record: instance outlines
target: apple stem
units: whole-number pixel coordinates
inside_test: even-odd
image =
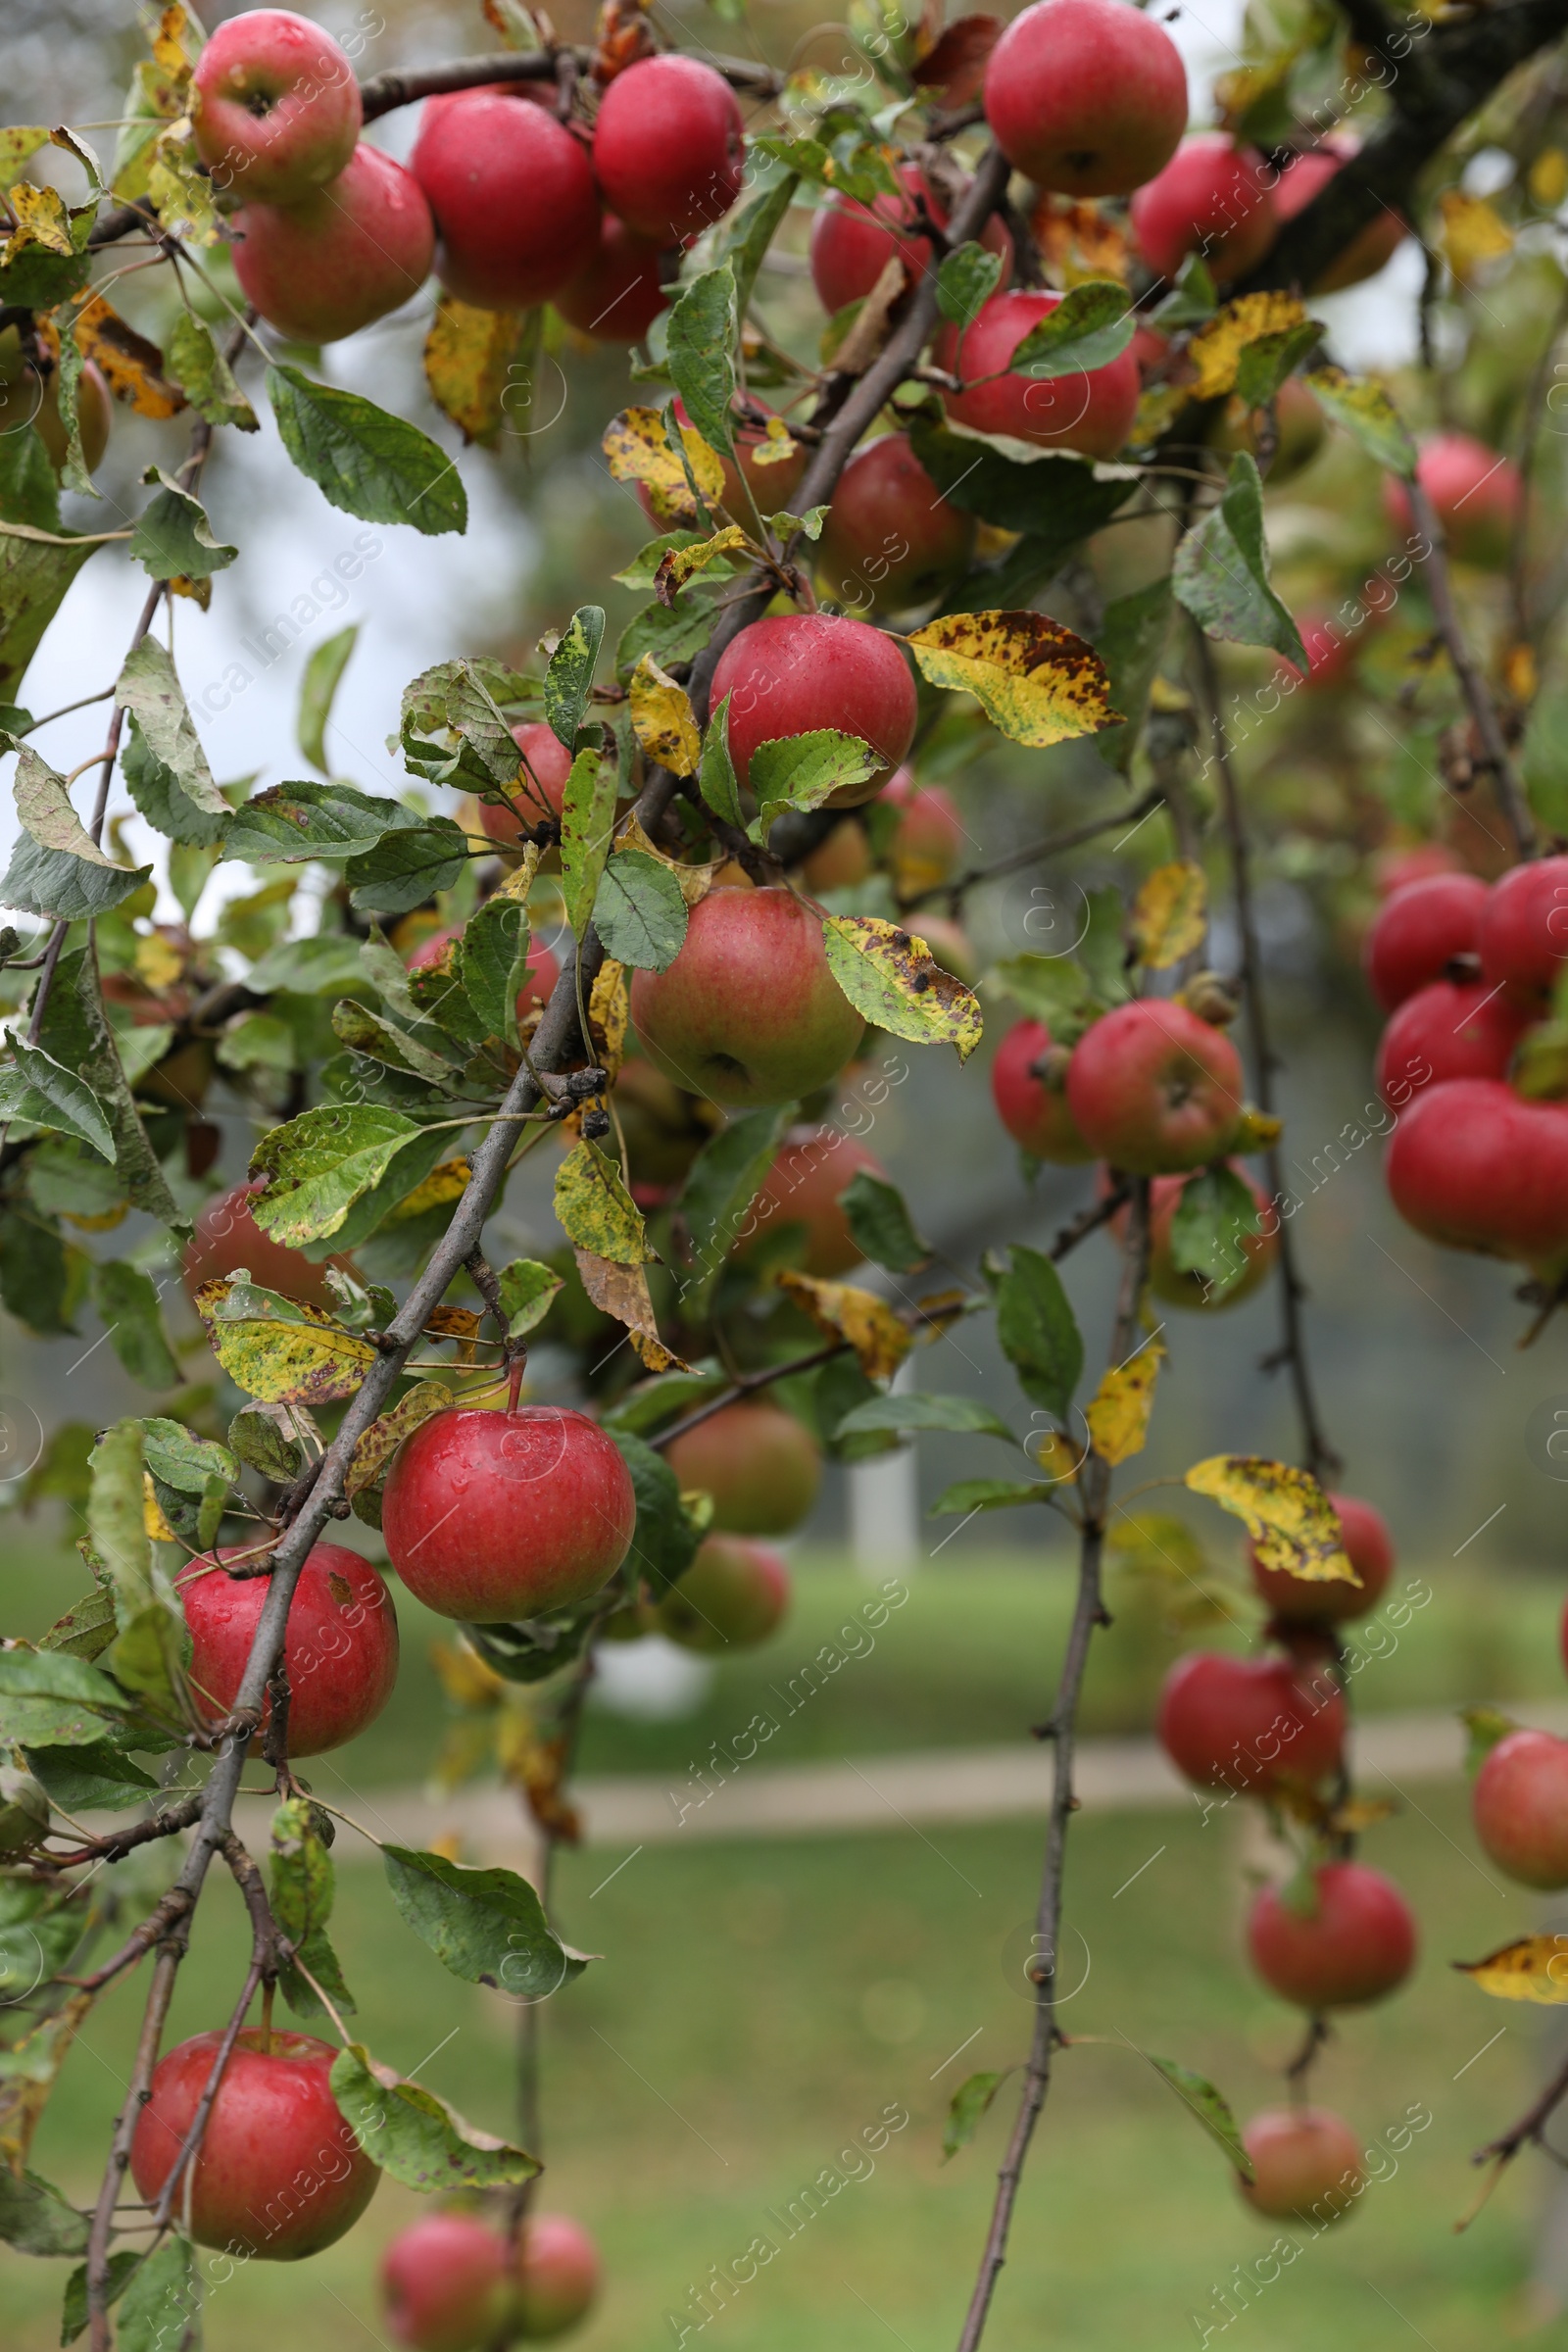
[[[519,1410],[520,1393],[526,1365],[526,1350],[520,1350],[510,1358],[508,1369],[508,1402],[506,1410],[509,1416],[515,1416]]]

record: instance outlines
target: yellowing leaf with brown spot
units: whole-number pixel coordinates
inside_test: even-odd
[[[510,384],[510,368],[518,343],[522,320],[521,313],[477,309],[442,292],[423,346],[424,376],[434,404],[460,428],[466,444],[493,445],[506,421],[504,403]]]
[[[194,1301],[216,1356],[239,1389],[266,1401],[319,1405],[353,1396],[378,1353],[371,1343],[344,1330],[322,1309],[277,1295],[238,1277],[203,1284]]]
[[[793,1270],[784,1270],[776,1276],[776,1284],[827,1336],[842,1339],[853,1348],[867,1378],[890,1379],[911,1347],[911,1334],[884,1301],[863,1289],[814,1278]]]
[[[1469,284],[1490,262],[1499,260],[1513,249],[1514,233],[1487,199],[1467,194],[1460,188],[1446,189],[1439,202],[1442,216],[1441,245],[1454,276],[1463,284]]]
[[[140,415],[156,419],[168,418],[187,406],[184,392],[166,378],[164,352],[118,316],[103,297],[93,297],[76,317],[72,335],[84,359],[93,362],[103,373],[114,396]]]
[[[8,264],[25,248],[35,246],[68,258],[74,252],[69,213],[63,198],[56,189],[19,180],[8,192],[7,200],[17,225],[5,252]]]
[[[1231,302],[1193,335],[1187,354],[1199,371],[1197,381],[1189,387],[1189,395],[1203,399],[1216,398],[1234,389],[1242,352],[1248,344],[1303,323],[1308,314],[1299,299],[1282,291],[1266,291],[1244,295]]]
[[[461,1197],[471,1179],[471,1165],[466,1157],[458,1157],[441,1163],[390,1212],[385,1222],[389,1225],[405,1221]]]
[[[907,641],[922,675],[934,686],[970,693],[1002,733],[1031,748],[1043,748],[1125,722],[1110,706],[1108,677],[1102,661],[1086,640],[1045,615],[1027,611],[995,611],[940,616],[913,633]]]
[[[538,868],[542,854],[539,845],[530,843],[514,854],[518,861],[497,888],[494,896],[525,903]]]
[[[1506,1944],[1476,1963],[1452,1963],[1456,1971],[1469,1977],[1480,1989],[1494,1997],[1547,2004],[1568,2003],[1568,1936],[1534,1934]]]
[[[752,445],[749,462],[752,466],[763,467],[784,463],[795,456],[800,445],[793,439],[783,418],[774,414],[768,417],[761,439]]]
[[[366,1490],[379,1486],[402,1440],[430,1416],[452,1403],[452,1392],[438,1382],[421,1381],[367,1429],[356,1444],[345,1480],[345,1492],[350,1500]]]
[[[556,1216],[573,1244],[620,1265],[641,1265],[657,1255],[647,1242],[645,1222],[625,1187],[618,1169],[590,1140],[580,1141],[562,1161],[555,1180],[554,1202]]]
[[[663,413],[658,409],[631,407],[613,417],[601,442],[612,479],[645,485],[657,517],[665,524],[696,523],[697,510],[680,464],[665,440]],[[714,504],[723,496],[723,468],[719,457],[691,426],[680,428],[693,478],[705,502]]]
[[[647,757],[682,778],[695,773],[701,752],[701,737],[689,698],[681,686],[657,665],[651,654],[644,654],[630,679],[629,696],[633,730]]]
[[[646,1275],[641,1265],[627,1265],[607,1259],[580,1246],[573,1251],[583,1285],[592,1303],[626,1327],[633,1348],[649,1371],[656,1373],[670,1369],[691,1370],[660,1338]]]
[[[486,1662],[466,1644],[452,1644],[436,1640],[429,1644],[428,1654],[444,1694],[456,1706],[466,1710],[491,1709],[503,1700],[509,1686]]]
[[[1149,969],[1167,969],[1200,947],[1206,932],[1206,879],[1202,868],[1192,860],[1178,860],[1155,869],[1141,886],[1132,911],[1131,934],[1138,960]]]
[[[746,530],[732,523],[705,541],[683,549],[669,549],[662,559],[655,573],[654,583],[656,598],[667,607],[672,607],[676,596],[692,576],[726,555],[748,549],[750,542]]]
[[[1166,1351],[1157,1341],[1151,1340],[1124,1363],[1107,1371],[1085,1413],[1093,1446],[1102,1460],[1114,1467],[1143,1449],[1146,1443],[1160,1360]]]
[[[920,1043],[951,1043],[964,1061],[980,1042],[984,1023],[978,1000],[963,983],[938,963],[924,941],[884,918],[868,916],[829,916],[823,926],[824,948],[830,971],[849,1002],[868,1020],[887,1032]]]
[[[612,1083],[624,1061],[625,1039],[629,1021],[629,991],[623,964],[612,958],[606,958],[595,975],[588,1007],[589,1023],[595,1057]]]
[[[1327,1494],[1308,1471],[1266,1458],[1223,1455],[1207,1458],[1188,1470],[1183,1481],[1189,1490],[1210,1497],[1245,1524],[1262,1567],[1286,1572],[1305,1582],[1344,1581],[1359,1587],[1360,1581],[1344,1549],[1340,1522]]]

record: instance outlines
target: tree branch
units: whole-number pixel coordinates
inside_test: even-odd
[[[429,69],[390,70],[360,84],[364,117],[367,122],[394,110],[429,97],[496,83],[558,79],[558,60],[570,60],[580,76],[590,74],[596,51],[563,44],[552,50],[502,53],[461,60]],[[708,55],[706,61],[735,89],[762,100],[774,97],[783,89],[786,75],[762,62]]]
[[[1511,758],[1493,699],[1472,653],[1453,599],[1443,527],[1426,490],[1416,474],[1405,485],[1415,525],[1429,543],[1427,565],[1428,588],[1438,627],[1482,747],[1483,764],[1491,770],[1498,802],[1521,860],[1533,857],[1536,847],[1534,826],[1524,789]]]

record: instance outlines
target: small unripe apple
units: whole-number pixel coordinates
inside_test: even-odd
[[[920,231],[918,207],[924,209],[939,229],[946,229],[949,212],[917,167],[904,164],[897,172],[904,193],[899,197],[881,194],[870,204],[834,196],[815,214],[812,225],[809,266],[817,296],[830,316],[869,296],[891,258],[900,257],[910,280],[916,281],[934,265],[930,239]],[[1012,246],[1003,221],[993,213],[979,241],[1004,261],[1000,284],[1004,285],[1011,273]]]
[[[1079,1164],[1094,1159],[1097,1154],[1078,1132],[1065,1099],[1065,1055],[1059,1073],[1049,1062],[1041,1072],[1044,1057],[1057,1054],[1046,1024],[1028,1018],[1018,1021],[1004,1036],[992,1066],[991,1084],[998,1114],[1009,1134],[1035,1158],[1062,1165]]]
[[[1489,1751],[1477,1775],[1471,1796],[1476,1835],[1492,1860],[1511,1878],[1533,1887],[1556,1890],[1568,1886],[1568,1741],[1543,1731],[1524,1728],[1509,1734]]]
[[[854,607],[898,612],[931,604],[967,565],[975,542],[976,519],[946,500],[918,461],[906,433],[889,433],[863,446],[851,458],[835,489],[818,545],[816,570],[824,593]]]
[[[545,943],[530,935],[526,963],[527,979],[516,998],[516,1012],[519,1020],[532,1010],[548,1002],[560,976],[559,961]],[[426,936],[407,957],[410,970],[427,968],[438,963],[447,945],[462,936],[464,925],[447,926]]]
[[[900,819],[890,853],[900,892],[907,901],[950,878],[968,837],[953,796],[942,787],[919,784],[910,768],[899,768],[876,796],[881,804],[899,809]],[[910,917],[917,923],[925,921],[923,914]]]
[[[367,2209],[380,2178],[379,2169],[361,2148],[333,2098],[328,2077],[338,2050],[303,2032],[245,2030],[240,2033],[216,2093],[187,2200],[183,2178],[173,2207],[196,2242],[244,2257],[292,2262],[320,2251],[342,2237]],[[131,2141],[130,2168],[139,2197],[156,2202],[177,2157],[215,2065],[221,2034],[215,2029],[180,2043],[160,2059]]]
[[[1505,1079],[1519,1040],[1531,1022],[1531,1013],[1485,980],[1457,982],[1441,978],[1405,1000],[1393,1014],[1381,1038],[1375,1066],[1378,1091],[1397,1108],[1422,1087],[1463,1078]]]
[[[555,296],[555,308],[570,325],[602,342],[630,344],[642,341],[658,315],[669,306],[673,290],[661,283],[659,244],[637,236],[612,214],[606,213],[601,223],[599,247],[584,270]]]
[[[1165,1678],[1157,1718],[1156,1735],[1180,1772],[1197,1785],[1266,1794],[1285,1787],[1312,1787],[1339,1767],[1345,1731],[1344,1699],[1328,1672],[1282,1657],[1240,1658],[1217,1652],[1192,1651],[1177,1660]]]
[[[664,973],[637,970],[630,991],[632,1020],[647,1056],[675,1085],[730,1107],[757,1107],[799,1100],[832,1080],[849,1060],[863,1034],[863,1019],[842,993],[826,961],[821,918],[785,889],[713,889],[692,908],[684,945]]]
[[[1568,1102],[1527,1101],[1496,1080],[1458,1079],[1423,1089],[1402,1112],[1389,1144],[1384,1170],[1394,1206],[1415,1230],[1446,1246],[1524,1262],[1544,1278],[1568,1267]]]
[[[1462,561],[1493,568],[1506,563],[1524,491],[1518,471],[1509,459],[1465,433],[1446,432],[1422,440],[1415,472],[1435,511],[1451,553]],[[1407,536],[1415,531],[1414,515],[1404,484],[1393,474],[1385,476],[1384,501],[1389,519]]]
[[[855,1138],[826,1127],[793,1130],[781,1147],[746,1216],[740,1255],[782,1226],[804,1225],[808,1231],[802,1269],[815,1278],[835,1279],[860,1262],[863,1254],[854,1237],[839,1199],[861,1169],[886,1181],[886,1171],[872,1153]]]
[[[1248,1557],[1253,1585],[1278,1619],[1292,1624],[1315,1625],[1354,1619],[1376,1608],[1396,1565],[1396,1551],[1387,1522],[1374,1506],[1359,1498],[1331,1491],[1328,1497],[1340,1519],[1342,1546],[1360,1580],[1357,1586],[1342,1580],[1306,1581],[1260,1564],[1254,1546],[1249,1543]]]
[[[356,1553],[332,1543],[318,1543],[308,1555],[289,1606],[284,1650],[289,1686],[287,1753],[292,1760],[324,1752],[352,1740],[379,1715],[393,1692],[399,1665],[399,1631],[393,1599],[379,1572]],[[269,1576],[231,1574],[226,1564],[250,1565],[242,1546],[194,1558],[176,1579],[180,1604],[194,1644],[189,1673],[199,1701],[217,1721],[232,1711],[270,1586]],[[263,1729],[272,1714],[270,1696],[263,1707]]]
[[[531,2216],[524,2226],[520,2255],[514,2268],[512,2323],[524,2340],[546,2340],[564,2332],[585,2316],[597,2294],[600,2281],[600,2261],[592,2239],[579,2224],[565,2216],[541,2213]]]
[[[1240,1057],[1228,1037],[1172,1000],[1145,999],[1116,1007],[1093,1023],[1074,1048],[1065,1081],[1068,1108],[1087,1145],[1114,1167],[1136,1174],[1171,1174],[1193,1169],[1225,1154],[1243,1110],[1245,1086]]]
[[[1140,398],[1139,371],[1130,348],[1101,368],[1049,378],[1009,370],[1011,356],[1030,331],[1064,299],[1051,290],[1014,290],[993,295],[965,327],[947,326],[937,340],[938,364],[961,377],[969,389],[942,395],[950,416],[969,428],[1107,459],[1119,454],[1131,430]]]
[[[181,1281],[191,1300],[205,1282],[229,1277],[242,1266],[256,1285],[318,1306],[335,1303],[326,1276],[329,1265],[353,1272],[353,1259],[344,1253],[316,1264],[297,1250],[285,1248],[261,1230],[250,1213],[250,1200],[265,1188],[261,1182],[250,1182],[210,1199],[199,1211],[181,1261]]]
[[[1277,214],[1266,169],[1254,149],[1236,146],[1224,132],[1206,132],[1185,140],[1157,176],[1137,190],[1131,201],[1131,220],[1137,246],[1149,268],[1160,277],[1174,277],[1189,254],[1199,254],[1218,283],[1242,276],[1263,258],[1277,234]]]
[[[683,1491],[707,1492],[713,1499],[712,1527],[718,1532],[746,1536],[782,1536],[791,1533],[808,1516],[815,1500],[821,1474],[821,1452],[816,1441],[803,1423],[768,1398],[760,1397],[733,1401],[673,1441],[664,1453]]]
[[[484,2352],[501,2337],[511,2309],[508,2250],[499,2232],[475,2215],[460,2211],[439,2211],[421,2217],[394,2238],[383,2256],[380,2277],[388,2327],[395,2341],[415,2352]]]
[[[70,442],[58,404],[58,368],[42,373],[24,358],[16,328],[0,330],[0,440],[35,424],[56,472],[64,471]],[[94,471],[105,454],[112,422],[112,401],[107,382],[95,362],[85,362],[77,385],[77,422],[84,465],[88,472]]]
[[[779,1555],[761,1544],[733,1536],[714,1535],[704,1541],[687,1572],[663,1594],[658,1609],[658,1629],[680,1646],[706,1655],[754,1646],[768,1639],[787,1613],[791,1590],[788,1570]]]
[[[1283,1998],[1312,2012],[1370,2003],[1391,1993],[1410,1972],[1416,1953],[1416,1928],[1410,1909],[1395,1885],[1380,1872],[1357,1862],[1342,1861],[1318,1865],[1312,1873],[1317,1908],[1308,1916],[1287,1904],[1279,1888],[1267,1886],[1255,1898],[1247,1930],[1250,1959],[1264,1983]]]
[[[1239,2182],[1244,2197],[1253,2209],[1271,2219],[1311,2221],[1326,2227],[1351,2208],[1365,2182],[1360,2142],[1344,2119],[1329,2111],[1308,2107],[1290,2107],[1261,2111],[1245,2128],[1241,2138],[1254,2169],[1254,2180]]]
[[[1371,991],[1385,1011],[1392,1011],[1419,990],[1441,979],[1452,957],[1478,952],[1488,896],[1487,886],[1474,875],[1443,871],[1406,884],[1388,896],[1368,931],[1362,955]],[[1493,975],[1493,986],[1506,975]]]
[[[740,631],[723,651],[714,669],[710,701],[714,711],[728,696],[727,736],[731,759],[741,784],[749,783],[752,758],[761,743],[829,728],[863,740],[889,768],[897,768],[912,742],[917,715],[917,696],[908,662],[894,639],[863,621],[818,613],[793,613],[761,618]],[[834,795],[828,806],[847,806],[871,797],[884,779],[881,770],[866,782]]]
[[[994,136],[1010,164],[1040,187],[1082,197],[1126,194],[1158,172],[1175,152],[1188,121],[1187,76],[1181,54],[1153,18],[1121,0],[1038,0],[1008,24],[992,53],[985,75],[984,106]]]
[[[338,178],[288,208],[250,203],[232,220],[234,270],[246,297],[269,322],[291,339],[312,344],[341,339],[389,314],[416,295],[428,275],[434,251],[434,224],[420,185],[404,167],[368,144],[361,144]]]
[[[202,50],[192,75],[189,112],[197,151],[217,189],[237,194],[248,204],[293,205],[338,176],[354,153],[364,117],[360,91],[349,55],[325,30],[291,11],[262,9],[246,12],[219,25]]]
[[[599,247],[600,214],[592,168],[584,144],[543,108],[482,87],[426,99],[411,167],[429,203],[440,239],[438,270],[442,282],[459,300],[480,308],[517,311],[554,297],[591,266]]]
[[[744,126],[736,99],[722,76],[700,59],[669,52],[638,61],[614,77],[601,100],[593,136],[593,168],[608,207],[637,234],[664,245],[691,238],[724,219],[740,193],[745,168]]]
[[[1510,999],[1535,1010],[1544,1007],[1568,962],[1568,856],[1556,855],[1510,868],[1481,900],[1477,941],[1485,982],[1491,987],[1503,986]]]
[[[382,1528],[391,1564],[414,1594],[440,1615],[472,1623],[513,1622],[580,1603],[599,1592],[625,1557],[636,1520],[636,1499],[625,1461],[610,1437],[585,1415],[564,1407],[523,1405],[514,1412],[460,1406],[435,1413],[403,1441],[393,1460],[383,1494]]]
[[[1379,216],[1360,229],[1312,282],[1310,292],[1325,293],[1352,286],[1382,271],[1409,232],[1406,220],[1387,206]],[[1330,135],[1311,151],[1297,154],[1286,166],[1272,191],[1276,217],[1282,227],[1314,200],[1360,148],[1354,137]]]

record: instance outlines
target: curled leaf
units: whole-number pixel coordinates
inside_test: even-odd
[[[683,777],[695,774],[701,754],[701,736],[689,698],[682,687],[660,667],[651,654],[643,654],[628,686],[633,730],[647,757]]]
[[[1474,1963],[1451,1963],[1457,1972],[1466,1975],[1480,1989],[1494,1997],[1553,2005],[1568,2001],[1568,1935],[1533,1934],[1512,1941]]]
[[[688,1371],[692,1368],[663,1345],[659,1335],[646,1273],[641,1265],[627,1265],[609,1260],[580,1246],[575,1251],[577,1267],[588,1298],[600,1310],[624,1325],[635,1352],[650,1372],[657,1373],[671,1369]]]
[[[1045,615],[1029,611],[988,611],[941,615],[914,632],[907,641],[922,675],[931,685],[970,693],[1002,733],[1031,748],[1042,748],[1123,723],[1121,714],[1111,709],[1107,673],[1099,656],[1086,640]]]
[[[426,1419],[452,1403],[451,1392],[437,1381],[419,1381],[393,1408],[373,1421],[357,1442],[346,1473],[345,1492],[351,1501],[361,1493],[381,1483],[400,1443]]]
[[[911,1346],[910,1333],[884,1300],[857,1287],[819,1279],[787,1268],[776,1276],[777,1286],[828,1336],[844,1340],[855,1351],[866,1376],[872,1380],[892,1378]]]
[[[1165,1351],[1159,1342],[1151,1340],[1122,1364],[1107,1370],[1085,1413],[1094,1447],[1103,1460],[1114,1467],[1143,1449],[1146,1443],[1160,1360]]]
[[[643,1218],[627,1191],[618,1169],[592,1141],[582,1140],[562,1160],[555,1182],[554,1202],[557,1218],[574,1244],[623,1266],[641,1265],[656,1255],[648,1242]]]
[[[1307,1582],[1343,1581],[1358,1586],[1360,1582],[1344,1549],[1339,1519],[1326,1493],[1308,1471],[1265,1458],[1221,1455],[1207,1458],[1188,1470],[1183,1481],[1190,1491],[1208,1495],[1245,1524],[1262,1568],[1279,1569]]]

